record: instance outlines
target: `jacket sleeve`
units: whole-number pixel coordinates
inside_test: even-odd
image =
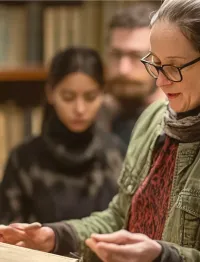
[[[3,179],[0,186],[0,223],[3,224],[8,224],[12,222],[24,222],[24,218],[23,215],[24,213],[22,205],[22,197],[23,199],[22,192],[20,186],[18,174],[17,162],[16,158],[16,154],[12,152],[7,161],[3,176]]]
[[[122,192],[119,192],[113,199],[108,207],[109,208],[102,212],[95,212],[88,217],[79,220],[75,220],[63,221],[58,223],[48,224],[44,225],[51,227],[54,231],[56,235],[56,246],[54,252],[61,255],[66,255],[70,252],[79,251],[79,253],[88,252],[84,249],[86,248],[84,243],[86,239],[90,237],[93,232],[98,233],[110,233],[122,229],[123,227],[126,215],[127,215],[128,209],[127,203],[130,201],[126,198],[131,196],[124,195]]]
[[[200,251],[196,249],[192,248],[184,247],[181,246],[176,244],[163,241],[158,241],[160,244],[166,248],[166,251],[168,248],[168,253],[171,253],[172,255],[172,250],[169,249],[174,248],[172,249],[177,250],[179,255],[179,259],[174,260],[170,260],[170,261],[175,262],[195,262],[200,261]],[[162,256],[160,262],[167,262],[167,260],[164,260],[164,256]]]
[[[162,246],[162,250],[161,254],[152,262],[169,262],[167,261],[174,262],[183,262],[183,257],[181,256],[176,248],[168,243],[167,243],[163,241],[156,241]]]

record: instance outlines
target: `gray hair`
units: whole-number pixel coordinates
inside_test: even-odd
[[[154,14],[151,20],[151,26],[153,26],[157,21],[161,20],[165,20],[169,22],[174,23],[179,27],[181,31],[184,35],[192,44],[194,48],[198,51],[200,51],[200,1],[198,0],[165,0],[158,11]]]

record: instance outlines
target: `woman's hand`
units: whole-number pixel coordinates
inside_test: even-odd
[[[146,236],[147,235],[133,233],[123,230],[114,233],[108,234],[92,234],[90,238],[86,240],[86,244],[97,254],[102,261],[107,262],[147,262],[151,262],[159,256],[161,252],[162,248],[160,244]]]
[[[16,223],[8,226],[0,225],[0,242],[2,242],[19,246],[38,250],[49,252],[53,250],[55,245],[55,234],[53,230],[51,228],[47,227],[42,227],[40,223],[25,224],[21,223]]]

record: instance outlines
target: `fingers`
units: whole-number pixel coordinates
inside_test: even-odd
[[[129,237],[129,232],[122,231],[118,231],[110,234],[92,234],[91,237],[92,238],[99,242],[105,242],[110,243],[123,244],[123,243],[128,241]]]
[[[2,225],[1,223],[0,227],[0,231],[4,231],[8,226]]]
[[[0,235],[0,242],[4,242],[4,240],[3,235]]]
[[[39,222],[35,222],[30,224],[24,223],[14,223],[10,224],[11,227],[21,230],[25,230],[25,231],[38,229],[42,227],[42,226]]]
[[[22,247],[26,247],[26,245],[24,241],[19,241],[21,242],[17,242],[16,245],[17,246]]]
[[[124,246],[122,245],[119,246],[119,245],[108,243],[103,242],[99,242],[97,245],[97,252],[96,252],[99,257],[104,261],[109,262],[129,262],[129,260],[127,258],[127,253],[123,251]],[[134,262],[133,256],[130,261],[133,262]]]
[[[25,228],[30,224],[24,223],[13,223],[9,225],[10,227],[21,230],[25,230],[23,229]]]
[[[53,250],[53,248],[55,244],[55,234],[53,230],[51,228],[50,231],[47,227],[42,228],[42,225],[39,223],[28,224],[14,223],[13,225],[7,226],[1,225],[0,228],[0,241],[6,243],[29,248],[36,249],[49,252],[47,251]]]
[[[12,228],[17,230],[22,231],[27,234],[27,239],[33,237],[34,237],[37,232],[37,230],[41,228],[43,226],[40,223],[36,222],[35,222],[31,224],[23,223],[14,223],[9,226],[12,227]]]
[[[105,262],[120,262],[127,261],[125,260],[127,255],[125,252],[121,253],[121,247],[124,247],[119,245],[103,242],[97,242],[93,239],[91,238],[86,240],[86,245],[94,252],[95,252],[100,259]]]
[[[96,253],[96,254],[102,261],[106,262],[106,252],[104,255],[104,250],[99,250],[97,245],[98,241],[97,243],[94,239],[90,238],[85,241],[85,242],[88,247],[95,253]]]
[[[125,256],[131,250],[133,254],[139,253],[138,252],[139,249],[140,251],[140,242],[139,244],[135,244],[119,245],[110,243],[102,242],[98,242],[97,246],[96,244],[96,249],[103,250],[107,253],[111,253],[113,254]]]
[[[116,232],[108,234],[93,234],[92,233],[91,238],[98,242],[114,243],[120,245],[124,244],[128,244],[140,242],[145,240],[149,238],[148,237],[142,234],[131,233],[125,230],[121,230]]]
[[[26,239],[26,233],[22,231],[17,229],[10,226],[6,226],[2,225],[0,227],[0,235],[3,243],[4,242],[10,244],[15,244],[20,241]]]
[[[85,242],[88,247],[95,252],[98,251],[95,249],[97,249],[96,245],[97,243],[94,239],[90,238],[85,241]]]
[[[157,257],[158,257],[160,253],[162,248],[157,242],[152,240],[147,240],[149,241],[145,241],[132,244],[120,245],[112,243],[104,242],[96,242],[88,241],[86,244],[89,242],[89,246],[100,258],[102,260],[106,262],[127,262],[152,261]]]

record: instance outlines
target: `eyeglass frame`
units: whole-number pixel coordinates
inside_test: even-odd
[[[159,71],[161,71],[168,80],[174,82],[180,82],[184,79],[183,78],[181,71],[182,69],[194,64],[200,61],[200,57],[197,58],[191,61],[186,63],[181,66],[177,66],[169,64],[165,64],[161,66],[158,66],[151,62],[144,60],[150,55],[152,54],[150,53],[149,53],[141,59],[140,60],[144,65],[148,73],[155,79],[159,78],[158,77],[154,77],[154,76],[150,74],[146,66],[146,64],[148,64],[154,66],[158,73],[159,76]],[[163,68],[164,67],[166,66],[170,66],[175,67],[178,71],[181,79],[177,81],[173,80],[170,79],[166,74]]]

